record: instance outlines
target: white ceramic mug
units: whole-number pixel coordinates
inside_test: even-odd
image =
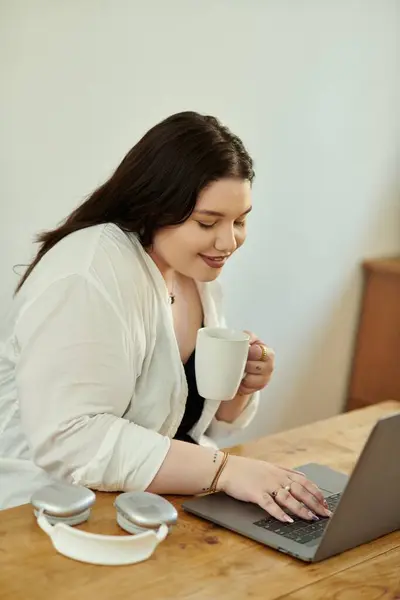
[[[250,336],[244,332],[225,328],[205,328],[198,329],[195,358],[195,366],[196,380],[199,393],[203,398],[219,401],[230,400],[234,398],[243,378],[248,355]]]

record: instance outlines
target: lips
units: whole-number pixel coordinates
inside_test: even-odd
[[[204,255],[199,254],[200,258],[210,267],[212,268],[219,269],[223,266],[228,258],[228,256],[216,257],[212,257]]]

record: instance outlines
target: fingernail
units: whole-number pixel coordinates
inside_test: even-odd
[[[328,508],[328,504],[326,500],[324,498],[323,503],[324,506],[327,510]]]
[[[315,514],[313,512],[309,511],[308,514],[313,520],[318,521],[319,519],[319,517]]]
[[[285,519],[286,522],[290,523],[294,523],[294,521],[289,515],[285,515],[284,519]]]
[[[326,509],[325,512],[328,517],[330,517],[334,514],[328,509]]]

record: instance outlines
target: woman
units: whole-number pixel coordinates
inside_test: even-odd
[[[285,508],[306,519],[330,515],[320,490],[299,473],[261,461],[231,455],[227,461],[212,439],[247,426],[257,409],[257,392],[267,385],[273,369],[273,353],[252,335],[245,377],[235,399],[221,403],[199,397],[194,377],[194,350],[198,328],[222,325],[220,293],[215,281],[228,258],[246,241],[246,217],[251,209],[252,161],[240,140],[214,118],[187,112],[172,116],[155,126],[130,150],[113,175],[56,229],[40,235],[41,248],[19,283],[14,300],[14,314],[0,363],[0,438],[1,508],[29,501],[31,493],[54,477],[100,490],[146,490],[157,493],[197,494],[214,486],[239,499],[254,502],[281,521],[292,521]]]

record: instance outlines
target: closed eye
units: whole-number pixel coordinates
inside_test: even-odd
[[[198,222],[198,224],[201,228],[205,229],[209,229],[214,227],[216,224],[216,222],[211,224],[204,223],[200,222]],[[242,221],[237,221],[233,224],[238,227],[243,227],[246,225],[246,221],[244,220]]]
[[[205,229],[209,229],[215,226],[216,224],[217,223],[208,224],[200,222],[198,222],[198,224],[201,228]]]

